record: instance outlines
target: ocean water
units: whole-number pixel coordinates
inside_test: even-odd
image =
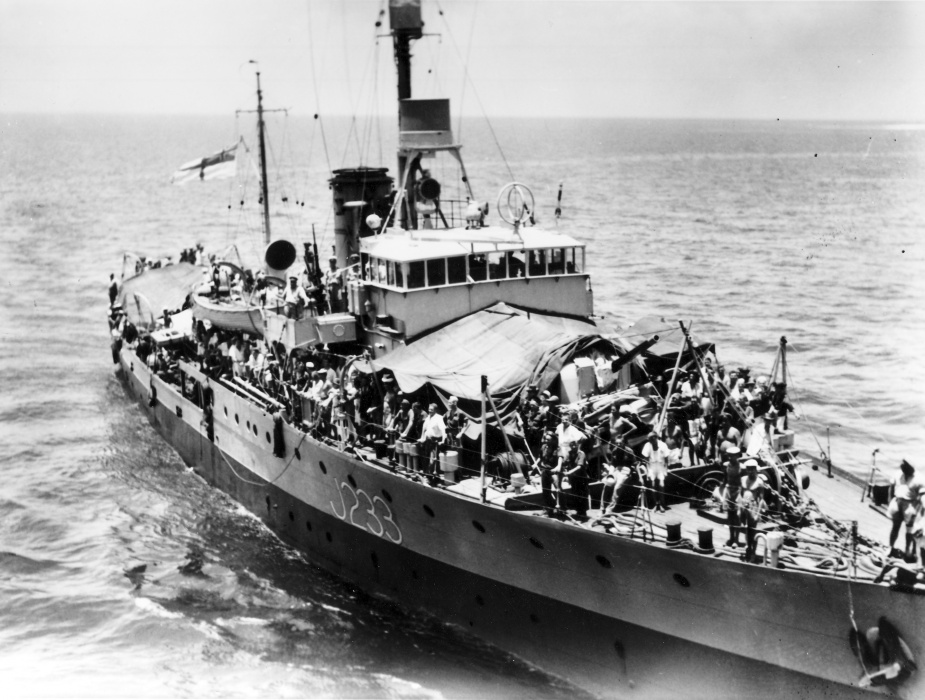
[[[6,693],[18,696],[345,697],[576,697],[574,690],[431,618],[371,598],[324,572],[281,543],[235,503],[193,475],[146,423],[113,374],[105,318],[109,272],[118,273],[125,250],[164,257],[200,241],[212,252],[234,244],[248,261],[260,252],[254,180],[173,187],[168,176],[180,163],[231,144],[245,128],[224,118],[6,115],[0,121],[0,258],[4,262],[0,346],[0,672]],[[781,335],[787,336],[800,446],[830,451],[836,463],[865,475],[877,448],[877,465],[892,469],[903,457],[925,468],[925,250],[925,130],[902,124],[662,121],[550,121],[537,119],[463,123],[467,170],[479,197],[493,201],[499,186],[514,178],[534,188],[539,220],[588,243],[597,312],[603,325],[623,328],[644,315],[691,321],[695,335],[714,341],[725,365],[769,369]],[[328,169],[358,163],[393,166],[392,143],[342,121],[320,122],[294,119],[272,139],[273,226],[277,236],[308,241],[314,228],[322,250],[330,243]],[[557,225],[552,214],[561,181],[563,215]]]

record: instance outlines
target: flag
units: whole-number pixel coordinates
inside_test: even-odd
[[[214,154],[183,164],[173,175],[171,180],[172,184],[183,184],[196,180],[205,181],[203,180],[230,178],[236,175],[236,155],[237,143],[234,146]]]

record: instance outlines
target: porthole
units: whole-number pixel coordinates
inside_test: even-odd
[[[373,565],[377,570],[379,567],[379,563],[377,555],[374,551],[371,554],[371,560]]]
[[[479,522],[473,519],[472,524],[475,529],[481,533],[485,533],[486,532],[486,528]]]
[[[246,420],[246,426],[249,431],[251,427],[251,425],[249,419],[247,422]]]
[[[290,521],[294,521],[294,515],[293,511],[289,510],[288,514]]]
[[[384,498],[390,503],[391,503],[393,499],[392,498],[390,494],[386,489],[382,489],[382,493]]]
[[[326,532],[326,539],[330,544],[333,540],[332,536],[330,532]]]
[[[413,569],[411,573],[413,579],[417,580],[419,577],[419,576],[417,571]]]
[[[323,461],[319,461],[319,466],[323,474],[327,474],[327,469]]]
[[[226,405],[225,407],[223,407],[225,417],[228,417],[228,410]]]
[[[485,601],[481,595],[476,595],[475,600],[478,605],[483,606],[485,605]]]
[[[258,429],[256,425],[257,424],[253,424],[252,428],[254,436],[258,436]]]
[[[673,576],[674,581],[684,588],[690,587],[690,581],[686,577],[679,573],[675,573]]]
[[[431,517],[435,517],[435,513],[434,512],[428,505],[424,504],[423,509],[426,514]]]
[[[239,417],[240,416],[236,413],[234,417],[236,424],[239,424],[240,422]]]
[[[602,555],[597,555],[596,558],[597,561],[603,568],[608,569],[612,568],[612,564],[607,558]]]
[[[266,440],[268,444],[271,442],[271,437],[269,432],[267,431],[265,434]]]
[[[307,521],[306,521],[305,525],[308,532],[311,532],[312,530],[312,526],[311,522]]]
[[[542,550],[545,548],[544,547],[543,543],[534,537],[530,536],[529,540],[532,545],[538,549]]]
[[[348,475],[348,481],[353,488],[356,489],[357,487],[357,483],[356,481],[352,475]]]
[[[532,613],[531,613],[529,617],[531,622],[535,624],[539,624],[539,619],[537,615]]]

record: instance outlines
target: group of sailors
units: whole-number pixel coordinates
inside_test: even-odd
[[[511,489],[530,480],[540,485],[546,515],[586,520],[588,509],[596,506],[604,513],[639,504],[658,511],[667,510],[665,482],[671,471],[705,462],[721,466],[725,479],[720,497],[730,531],[727,547],[745,546],[745,560],[754,559],[759,522],[771,496],[769,485],[759,473],[761,458],[748,455],[749,434],[760,417],[767,437],[785,429],[791,408],[782,383],[750,380],[746,369],[727,373],[721,364],[713,367],[707,361],[700,370],[680,370],[670,393],[660,376],[632,400],[615,400],[607,413],[588,400],[575,407],[561,406],[558,397],[532,383],[524,389],[510,425],[522,434],[525,460],[504,452],[489,459],[488,475]],[[207,377],[244,382],[269,399],[279,418],[307,429],[318,438],[380,446],[394,468],[398,451],[416,454],[406,465],[434,483],[439,479],[441,453],[465,451],[460,438],[468,422],[455,397],[443,398],[444,410],[433,400],[423,407],[422,396],[402,395],[390,373],[377,376],[346,366],[344,357],[315,348],[288,352],[258,336],[196,324],[193,341],[158,346],[150,335],[137,333],[117,302],[118,283],[110,276],[110,323],[115,337],[122,339],[157,375],[180,386],[184,396],[204,407],[209,401],[209,390],[177,370],[177,359],[193,360]],[[899,475],[892,481],[890,555],[914,563],[920,554],[925,563],[925,480],[904,460]],[[894,548],[903,524],[906,530],[904,551]],[[635,504],[626,502],[627,493],[640,494]],[[401,450],[401,445],[416,445],[414,450]]]
[[[290,274],[282,284],[261,271],[254,275],[251,270],[244,270],[242,274],[214,261],[211,270],[211,294],[219,298],[226,296],[234,299],[251,301],[265,307],[279,308],[289,318],[300,319],[307,315],[313,316],[329,313],[338,313],[348,311],[347,284],[358,279],[359,271],[359,256],[353,255],[345,268],[338,268],[336,256],[330,257],[327,270],[322,273],[312,265],[304,267],[299,274]]]
[[[226,265],[213,254],[207,255],[202,244],[181,251],[178,262],[209,267],[209,294],[219,298],[225,297],[257,302],[262,306],[281,308],[288,317],[298,319],[304,316],[348,311],[347,284],[359,278],[359,255],[352,255],[345,267],[339,269],[335,255],[328,259],[328,269],[322,272],[311,257],[298,274],[290,274],[282,285],[274,278],[270,278],[262,271],[257,272]],[[138,255],[134,260],[134,274],[171,265],[175,262],[172,255],[159,260]],[[110,275],[109,286],[110,306],[114,304],[118,295],[119,285],[114,275]]]

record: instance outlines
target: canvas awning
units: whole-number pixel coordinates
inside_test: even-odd
[[[180,308],[188,295],[203,283],[207,268],[186,263],[178,263],[159,268],[149,269],[123,282],[118,299],[130,321],[136,325],[145,325],[152,324],[155,317],[160,317],[164,310],[172,311]]]
[[[500,303],[469,315],[437,331],[370,363],[372,371],[391,370],[401,390],[410,394],[428,383],[446,393],[464,399],[479,399],[481,391],[480,377],[486,375],[493,395],[517,390],[534,380],[542,390],[552,383],[565,363],[574,355],[599,342],[617,355],[627,351],[617,340],[603,338],[600,329],[588,322],[526,311]]]

